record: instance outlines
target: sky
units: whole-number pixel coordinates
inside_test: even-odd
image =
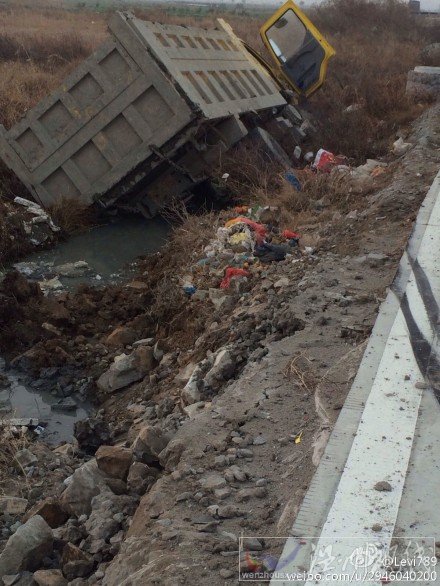
[[[421,10],[424,11],[440,12],[440,0],[421,0]],[[248,0],[249,3],[268,3],[276,5],[281,5],[283,0]],[[305,5],[310,5],[315,4],[320,2],[320,0],[303,0]],[[301,0],[294,0],[298,3]],[[202,1],[211,1],[209,0],[199,0]],[[210,0],[213,1],[220,1],[218,0]]]

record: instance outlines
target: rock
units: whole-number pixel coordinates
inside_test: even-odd
[[[258,435],[253,441],[253,445],[264,445],[266,442],[267,441],[265,437],[261,435]]]
[[[226,300],[228,296],[222,291],[224,290],[211,288],[209,290],[209,298],[217,310],[220,309]]]
[[[440,66],[440,43],[431,43],[423,48],[420,54],[420,58],[422,65],[427,66],[432,66],[436,67]]]
[[[2,578],[4,586],[35,586],[35,581],[34,583],[32,572],[23,572],[14,575],[4,576]]]
[[[133,342],[132,346],[135,348],[139,347],[140,346],[154,346],[155,339],[153,338],[144,338]]]
[[[53,452],[58,455],[60,455],[66,457],[72,457],[75,455],[76,449],[74,445],[69,443],[65,443],[60,445],[53,449]]]
[[[217,509],[217,513],[218,517],[223,518],[231,518],[238,517],[244,515],[244,512],[240,510],[237,506],[233,505],[222,505],[224,506],[219,506]]]
[[[240,502],[244,502],[249,500],[252,498],[264,498],[267,494],[267,489],[264,487],[256,487],[254,488],[246,488],[239,490],[236,494],[236,499]]]
[[[147,464],[157,463],[160,452],[165,449],[170,439],[162,432],[160,428],[149,425],[145,425],[140,431],[133,445],[133,452],[137,460]]]
[[[240,468],[236,465],[232,465],[227,469],[225,471],[225,479],[229,482],[233,482],[236,480],[240,482],[244,482],[246,480],[247,476],[245,472]]]
[[[164,354],[164,352],[160,345],[160,343],[159,341],[154,345],[153,350],[153,355],[155,360],[159,363],[162,361]]]
[[[229,497],[231,493],[231,489],[227,487],[225,487],[223,488],[215,489],[214,492],[214,496],[219,500],[223,500]]]
[[[205,376],[205,383],[209,386],[215,388],[222,382],[231,378],[236,369],[236,363],[230,348],[222,348],[216,355],[214,363],[212,367]]]
[[[42,560],[52,552],[53,544],[53,532],[41,516],[34,516],[16,530],[16,531],[9,539],[0,556],[0,576],[17,573],[23,571],[30,571],[38,568]]]
[[[61,399],[52,405],[51,406],[51,410],[60,412],[69,411],[74,411],[77,409],[77,405],[75,401],[70,397],[69,397]]]
[[[106,491],[110,492],[103,476],[98,467],[95,459],[92,459],[77,469],[71,477],[68,486],[61,495],[60,500],[61,506],[69,513],[78,517],[83,514],[88,516],[91,511],[91,502],[94,496]]]
[[[260,551],[264,548],[260,540],[256,538],[249,537],[245,537],[242,541],[242,546],[245,551]]]
[[[175,376],[174,380],[176,384],[186,384],[189,380],[196,367],[196,364],[190,361],[187,365],[181,368],[176,376]]]
[[[413,70],[408,72],[406,90],[407,94],[417,100],[420,99],[434,99],[440,94],[440,67],[424,66],[418,66]]]
[[[392,487],[390,483],[386,481],[380,481],[375,484],[374,489],[381,492],[383,491],[390,492],[392,491]]]
[[[27,449],[23,449],[15,453],[14,459],[18,466],[18,467],[23,469],[27,467],[35,464],[38,462],[38,458],[31,452]]]
[[[38,515],[43,518],[52,529],[56,528],[64,524],[69,517],[68,513],[62,508],[58,499],[53,497],[47,497],[47,498],[33,506],[26,514],[23,520],[26,521],[32,517]]]
[[[64,277],[73,278],[83,276],[87,273],[89,269],[89,264],[85,261],[81,260],[75,262],[67,263],[60,265],[54,267],[53,270],[59,275]]]
[[[78,577],[83,578],[88,577],[93,572],[94,566],[93,558],[85,552],[84,552],[76,546],[70,543],[69,543],[64,546],[62,554],[61,563],[63,573],[66,579],[70,581]]]
[[[111,334],[106,338],[105,345],[112,346],[117,348],[129,345],[136,341],[137,336],[135,330],[127,326],[120,326],[114,329]]]
[[[5,513],[13,516],[18,515],[22,515],[25,511],[28,504],[28,500],[22,498],[10,496],[0,496],[0,513]]]
[[[38,586],[67,586],[68,582],[63,576],[61,571],[56,569],[50,569],[46,570],[39,570],[33,574],[33,578]]]
[[[235,573],[233,570],[222,568],[219,573],[222,578],[227,579],[233,577]]]
[[[143,495],[146,491],[154,482],[158,472],[156,468],[151,468],[146,464],[139,462],[134,462],[129,469],[127,480],[127,485],[130,492],[140,495]]]
[[[89,454],[94,454],[100,445],[111,443],[112,436],[108,424],[102,419],[92,417],[76,422],[74,428],[74,435],[78,443],[79,448]]]
[[[199,389],[199,382],[193,371],[193,373],[181,393],[181,399],[184,405],[186,406],[202,402],[201,401],[201,393]]]
[[[183,409],[187,416],[191,419],[195,417],[199,414],[203,412],[207,404],[205,401],[199,401],[199,402],[187,405],[183,408]]]
[[[217,473],[213,472],[208,474],[200,479],[199,483],[204,490],[209,491],[213,491],[216,489],[222,488],[226,485],[226,481],[224,477]]]
[[[119,478],[124,480],[127,476],[133,457],[132,451],[129,449],[117,446],[109,446],[101,445],[98,449],[95,455],[98,467],[104,473],[114,478]]]
[[[138,381],[151,371],[155,364],[154,353],[153,349],[149,346],[138,346],[130,355],[124,354],[115,357],[114,361],[108,370],[101,375],[97,382],[98,389],[108,393],[112,393],[125,387],[134,382]]]
[[[286,277],[282,277],[273,284],[274,288],[277,289],[287,287],[289,284],[289,279]]]

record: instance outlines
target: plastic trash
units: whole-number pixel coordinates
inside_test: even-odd
[[[186,294],[191,296],[192,295],[196,292],[197,288],[191,283],[186,283],[183,285],[183,289]]]
[[[327,151],[324,149],[319,149],[317,153],[313,164],[313,168],[321,172],[329,173],[335,166],[343,165],[347,163],[347,158],[342,155],[335,155],[329,151]]]
[[[240,216],[226,222],[225,227],[229,228],[234,225],[239,223],[243,223],[249,226],[255,233],[257,242],[262,242],[266,236],[267,232],[265,227],[263,225],[244,217]]]
[[[281,233],[282,237],[283,237],[290,242],[289,243],[297,245],[300,238],[301,238],[300,234],[297,233],[287,229]]]
[[[250,276],[250,272],[244,269],[231,267],[226,267],[224,277],[220,284],[220,288],[227,289],[230,285],[232,277],[239,276],[243,276],[245,277]]]
[[[284,176],[287,181],[294,187],[299,191],[301,191],[301,184],[300,182],[292,170],[290,170],[286,172]]]
[[[401,137],[393,143],[393,153],[397,155],[401,155],[405,153],[411,148],[412,144],[410,143],[405,143],[403,139]]]
[[[300,146],[296,146],[293,153],[294,157],[298,160],[301,158],[302,150]]]
[[[287,246],[271,244],[271,243],[264,242],[264,243],[257,245],[254,250],[254,255],[258,257],[262,263],[269,263],[275,261],[280,261],[285,259],[286,255],[289,251]]]

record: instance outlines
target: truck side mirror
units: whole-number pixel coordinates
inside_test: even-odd
[[[333,49],[303,12],[290,0],[289,0],[259,29],[262,39],[277,64],[278,73],[299,95],[308,96],[315,92],[325,81],[328,61],[336,53]]]

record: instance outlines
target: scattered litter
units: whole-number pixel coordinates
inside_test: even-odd
[[[222,175],[222,179],[226,182],[228,179],[230,175],[229,173],[225,173]]]
[[[194,295],[196,293],[197,289],[192,283],[186,283],[183,285],[183,289],[186,294],[190,296]]]
[[[247,277],[251,275],[247,270],[238,268],[230,267],[225,268],[225,274],[223,279],[220,284],[220,288],[225,289],[229,288],[231,281],[232,277],[238,277],[242,276]]]
[[[301,236],[297,233],[287,229],[283,231],[281,235],[287,240],[291,241],[295,241],[297,245]]]
[[[410,143],[405,143],[403,139],[401,137],[393,143],[393,153],[397,155],[401,155],[405,153],[411,148],[412,144]]]
[[[346,157],[342,155],[335,155],[329,151],[323,149],[319,149],[317,153],[312,167],[318,171],[328,173],[335,167],[342,165],[346,165],[347,161]]]
[[[290,170],[286,172],[284,176],[287,181],[294,187],[299,191],[301,191],[301,184],[300,182],[292,170]]]
[[[311,150],[304,155],[304,160],[308,163],[312,162],[314,158],[314,154]]]
[[[265,242],[256,246],[254,250],[254,255],[258,257],[262,263],[269,263],[275,261],[281,261],[285,259],[286,255],[289,251],[285,246],[281,245],[277,245]]]
[[[225,228],[228,228],[236,224],[242,223],[248,225],[256,234],[256,238],[257,242],[262,242],[267,234],[266,228],[261,224],[257,223],[250,219],[240,216],[231,220],[225,223]]]
[[[298,160],[300,160],[302,152],[302,150],[300,146],[296,146],[293,153],[294,157]]]
[[[302,430],[292,438],[295,444],[300,444],[302,440],[303,431]]]
[[[351,113],[356,112],[362,109],[363,107],[363,105],[359,103],[355,103],[350,105],[344,109],[344,113]]]

